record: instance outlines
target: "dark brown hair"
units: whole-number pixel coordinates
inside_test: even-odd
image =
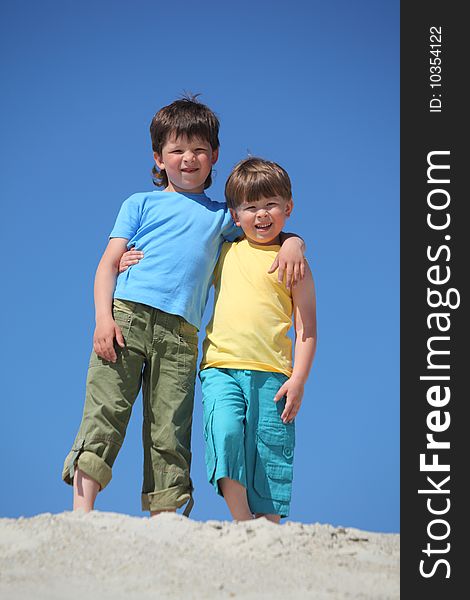
[[[212,110],[197,100],[198,94],[194,95],[188,94],[159,110],[154,116],[150,125],[150,130],[153,152],[161,156],[163,147],[171,136],[203,139],[209,143],[213,151],[219,148],[218,134],[219,130],[219,120]],[[165,170],[160,170],[154,165],[152,169],[154,184],[159,187],[167,187],[169,182]],[[212,180],[210,172],[204,184],[205,189],[210,187]]]
[[[292,195],[290,178],[287,173],[281,166],[274,162],[255,157],[250,157],[239,162],[233,169],[226,183],[225,190],[225,194],[227,205],[234,210],[244,202],[255,202],[263,198],[278,196],[287,201],[291,199]]]

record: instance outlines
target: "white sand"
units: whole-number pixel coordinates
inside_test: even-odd
[[[166,514],[150,519],[96,511],[87,515],[80,513],[42,514],[32,518],[0,519],[0,599],[5,600],[74,600],[80,598],[89,600],[154,599],[163,600],[232,598],[278,600],[399,599],[399,535],[372,533],[349,528],[337,528],[327,525],[308,525],[292,522],[277,526],[262,519],[243,523],[193,521],[175,514]]]

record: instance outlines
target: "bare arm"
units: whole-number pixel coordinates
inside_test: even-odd
[[[311,368],[316,350],[317,336],[316,311],[316,301],[315,288],[312,274],[308,264],[307,266],[304,280],[293,290],[294,314],[294,319],[296,339],[295,346],[295,359],[292,377],[301,380],[305,383]]]
[[[306,264],[304,279],[299,282],[297,286],[293,288],[294,318],[296,339],[295,344],[294,366],[292,376],[280,388],[275,397],[276,402],[286,395],[286,404],[281,419],[285,422],[291,422],[299,411],[306,381],[312,365],[316,349],[317,338],[316,321],[316,303],[314,282],[310,269]]]
[[[121,347],[125,346],[121,330],[114,321],[112,311],[113,293],[114,293],[120,258],[127,249],[127,240],[123,238],[112,238],[109,242],[101,259],[96,272],[94,286],[95,314],[96,326],[93,341],[95,352],[101,357],[111,362],[115,362],[117,357],[114,347],[114,337]]]
[[[285,273],[286,277],[286,286],[288,289],[297,285],[299,281],[303,279],[305,272],[305,244],[303,239],[296,234],[281,232],[280,237],[281,248],[269,270],[268,273],[272,273],[278,268],[278,281],[282,283]]]

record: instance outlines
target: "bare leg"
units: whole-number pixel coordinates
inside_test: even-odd
[[[220,478],[218,483],[228,507],[234,520],[242,521],[254,519],[248,504],[246,488],[237,481],[226,478]]]
[[[77,468],[75,471],[73,485],[74,492],[73,497],[73,510],[83,509],[85,512],[89,512],[93,510],[96,497],[100,489],[100,484]]]
[[[256,513],[255,518],[266,518],[267,520],[277,524],[279,524],[280,520],[280,515],[272,514],[268,514]]]

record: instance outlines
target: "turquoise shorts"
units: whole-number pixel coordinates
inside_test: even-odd
[[[280,417],[285,405],[285,398],[275,403],[273,399],[280,387],[288,378],[279,373],[233,369],[208,368],[200,372],[203,396],[205,451],[208,480],[222,496],[217,480],[226,477],[238,481],[246,488],[249,505],[252,513],[275,514],[285,518],[289,513],[293,473],[293,463],[295,439],[295,422],[284,424]]]

